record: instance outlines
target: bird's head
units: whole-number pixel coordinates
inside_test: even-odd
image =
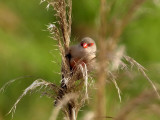
[[[82,50],[84,50],[89,53],[90,52],[95,53],[96,51],[96,45],[94,40],[88,37],[86,37],[81,40],[83,41],[81,41],[79,46],[80,46]]]

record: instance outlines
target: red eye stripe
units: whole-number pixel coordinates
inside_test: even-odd
[[[83,48],[87,48],[88,46],[88,44],[86,43],[81,43],[81,45]]]
[[[85,43],[81,43],[81,46],[84,48],[90,47],[94,45],[94,43],[87,43],[89,44]]]
[[[87,43],[83,43],[83,48],[87,48],[88,46],[88,44]]]
[[[89,43],[87,44],[89,47],[94,45],[94,43]]]

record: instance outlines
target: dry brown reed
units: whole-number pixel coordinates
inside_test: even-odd
[[[145,71],[146,69],[132,58],[128,56],[124,56],[125,60],[131,64],[131,67],[136,66],[136,67],[142,74],[149,82],[152,86],[159,99],[160,99],[160,96],[156,87],[152,81],[148,76]]]
[[[124,49],[118,50],[117,46],[121,35],[128,24],[132,18],[134,14],[137,10],[145,1],[146,0],[133,0],[128,9],[128,10],[124,16],[120,21],[120,23],[115,25],[116,26],[114,30],[113,29],[113,34],[106,33],[106,31],[109,32],[106,29],[107,25],[111,24],[105,19],[107,18],[106,16],[108,13],[107,8],[109,8],[112,6],[108,6],[111,4],[106,4],[106,0],[101,0],[100,12],[100,26],[98,43],[99,47],[99,51],[100,55],[98,57],[98,62],[102,63],[100,64],[97,73],[98,73],[97,82],[97,98],[98,100],[96,108],[96,118],[97,118],[106,114],[105,92],[105,79],[110,79],[109,77],[111,77],[111,81],[112,80],[115,85],[116,89],[117,89],[120,101],[121,101],[121,99],[120,90],[113,74],[111,74],[115,72],[120,68],[124,69],[128,69],[128,68],[125,62],[121,60],[124,58],[128,60],[128,61],[126,61],[133,64],[134,63],[136,67],[140,70],[142,74],[151,84],[158,96],[159,96],[159,94],[154,84],[153,83],[144,71],[143,67],[138,63],[138,65],[136,61],[133,62],[133,58],[129,60],[123,55],[125,54]],[[108,36],[107,47],[106,44],[106,39],[107,34]],[[107,66],[110,65],[112,62],[112,69],[111,69]],[[107,72],[108,74],[105,73]]]
[[[128,9],[128,10],[124,16],[120,21],[118,24],[116,23],[115,24],[117,25],[113,25],[116,26],[114,30],[113,29],[113,34],[110,36],[108,40],[109,40],[109,42],[108,46],[109,50],[114,51],[115,48],[116,50],[117,44],[119,41],[119,39],[125,28],[133,17],[133,16],[137,10],[145,1],[146,0],[133,0],[133,1]],[[117,22],[119,20],[115,21]]]
[[[39,92],[42,88],[47,88],[48,87],[55,91],[55,93],[58,89],[58,87],[52,83],[46,81],[41,79],[38,79],[34,81],[30,86],[26,88],[19,98],[17,100],[13,106],[8,113],[8,114],[12,113],[12,119],[13,117],[13,116],[16,110],[17,105],[24,96],[30,92],[34,92],[37,88]]]
[[[50,120],[56,120],[58,115],[58,114],[62,108],[66,106],[68,103],[69,102],[72,100],[77,99],[78,95],[74,93],[68,93],[67,95],[66,93],[61,101],[60,100],[56,107],[57,108],[53,109],[52,113],[49,119]],[[75,120],[76,118],[76,116],[73,116],[73,119]],[[75,115],[74,111],[75,112],[74,108],[73,110],[73,112],[74,114],[72,115]],[[67,120],[71,118],[66,118]],[[67,110],[66,112],[68,112]],[[66,117],[68,117],[67,115]]]
[[[54,39],[58,41],[58,45],[60,50],[60,53],[62,57],[62,72],[61,70],[62,78],[61,84],[60,86],[61,88],[58,93],[57,96],[55,103],[56,107],[58,107],[59,102],[61,102],[67,94],[69,94],[74,93],[79,94],[78,98],[67,101],[66,105],[61,108],[65,115],[65,118],[69,120],[75,120],[77,119],[77,115],[79,110],[83,105],[88,98],[88,76],[86,64],[84,68],[81,66],[79,66],[79,69],[75,72],[74,72],[70,70],[69,61],[67,54],[69,53],[69,46],[71,34],[72,14],[72,0],[56,0],[54,1],[50,0],[52,1],[47,1],[49,5],[50,4],[52,6],[56,13],[55,16],[56,17],[58,22],[55,24],[51,24],[48,26],[48,30],[49,30],[53,38]],[[78,81],[78,76],[80,71],[81,72],[83,76],[83,79],[80,81]],[[79,82],[79,84],[76,83]]]
[[[101,119],[100,116],[105,116],[106,114],[106,94],[105,90],[106,80],[107,75],[105,71],[107,67],[106,60],[107,62],[106,57],[106,49],[107,51],[105,42],[106,40],[106,26],[107,28],[106,23],[106,0],[101,0],[100,3],[101,7],[100,5],[100,19],[99,36],[98,44],[99,50],[98,61],[97,79],[96,88],[97,86],[97,95],[95,96],[97,96],[96,100],[97,98],[96,107],[96,117]]]
[[[106,0],[101,0],[100,3],[100,19],[99,36],[98,43],[99,47],[99,51],[98,62],[101,63],[97,65],[99,66],[97,73],[97,94],[97,100],[96,111],[97,117],[104,116],[106,115],[106,105],[105,86],[106,82],[105,82],[108,77],[107,78],[106,70],[108,73],[109,69],[107,66],[108,66],[110,60],[109,56],[113,56],[114,51],[118,48],[116,48],[119,40],[119,38],[123,31],[125,27],[128,23],[130,19],[131,19],[133,14],[137,8],[139,6],[145,1],[143,0],[134,0],[126,15],[122,19],[120,25],[114,30],[113,35],[109,36],[109,38],[107,42],[107,47],[106,44],[107,26],[105,25],[109,24],[106,19],[108,5],[106,2]],[[114,78],[112,80],[116,87],[117,88],[120,100],[121,100],[120,94],[120,90]],[[119,62],[121,62],[121,58],[117,59],[113,59],[115,60],[119,60]],[[121,55],[122,58],[123,54],[123,52]],[[107,54],[108,57],[106,57]],[[117,64],[119,64],[118,62]]]

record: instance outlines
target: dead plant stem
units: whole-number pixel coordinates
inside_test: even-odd
[[[106,52],[106,46],[105,42],[106,38],[106,0],[101,0],[100,3],[101,1],[100,10],[100,20],[99,35],[99,39],[98,43],[99,47],[99,52],[100,54],[98,56],[99,68],[97,72],[97,96],[96,113],[96,117],[94,118],[101,118],[101,116],[105,116],[106,114],[106,94],[105,90],[106,78],[107,76],[105,70],[107,66],[106,61],[106,56],[105,58]]]

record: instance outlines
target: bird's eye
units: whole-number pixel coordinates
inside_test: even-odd
[[[88,43],[88,45],[89,47],[94,45],[94,43]]]
[[[88,44],[84,42],[82,44],[81,42],[81,46],[84,48],[87,48],[88,46]]]

